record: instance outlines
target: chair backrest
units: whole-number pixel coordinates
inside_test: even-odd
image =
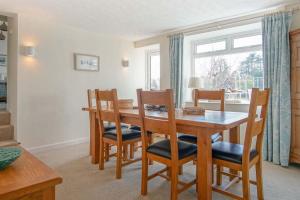
[[[252,146],[253,137],[254,139],[256,136],[256,150],[259,154],[261,157],[262,153],[262,150],[264,131],[267,114],[267,110],[269,101],[269,96],[270,90],[268,89],[261,90],[261,91],[257,88],[253,88],[252,90],[251,101],[250,105],[246,131],[244,143],[243,161],[243,165],[249,163],[250,153]],[[258,108],[262,108],[260,109],[260,113],[259,115],[257,114],[259,110]]]
[[[170,136],[171,152],[171,156],[172,160],[178,160],[178,155],[177,136],[176,129],[175,110],[173,98],[173,90],[169,89],[162,91],[142,91],[142,89],[137,89],[137,95],[139,111],[140,118],[142,123],[141,123],[143,150],[148,147],[148,132],[151,132],[159,134],[168,135]],[[159,118],[154,116],[146,115],[145,110],[145,105],[154,105],[165,106],[167,111],[167,118]]]
[[[95,100],[96,99],[95,90],[88,89],[87,91],[88,99],[88,107],[91,108],[93,107],[93,100]]]
[[[220,106],[219,110],[222,111],[224,111],[225,105],[225,90],[223,89],[214,91],[212,90],[203,90],[195,89],[194,92],[194,106],[198,106],[199,100],[219,100],[220,102]]]
[[[121,135],[121,129],[120,116],[118,102],[117,91],[116,89],[108,90],[100,90],[96,89],[95,91],[96,97],[96,103],[99,126],[101,130],[101,133],[104,133],[104,126],[103,122],[105,121],[110,122],[114,122],[117,130],[117,139],[122,138]],[[107,102],[111,103],[114,106],[111,110],[108,105]],[[107,103],[105,107],[103,106],[102,102],[103,102]]]

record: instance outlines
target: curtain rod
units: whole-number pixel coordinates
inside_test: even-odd
[[[178,33],[182,33],[185,35],[190,35],[199,34],[204,32],[215,31],[221,29],[234,27],[233,26],[245,25],[251,23],[259,22],[264,16],[278,12],[289,11],[293,12],[298,11],[300,10],[300,5],[299,3],[297,4],[287,5],[283,5],[263,10],[264,11],[257,12],[253,14],[244,16],[239,16],[231,17],[227,19],[223,20],[217,20],[213,22],[208,23],[196,26],[179,29],[168,33],[164,33],[169,37],[174,34]]]

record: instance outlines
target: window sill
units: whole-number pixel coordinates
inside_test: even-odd
[[[225,105],[242,105],[249,106],[250,104],[250,102],[239,102],[225,101]],[[204,101],[200,101],[201,104],[221,104],[218,102],[214,102]],[[194,103],[191,101],[186,101],[185,104],[190,105]]]

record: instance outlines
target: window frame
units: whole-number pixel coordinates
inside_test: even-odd
[[[146,53],[146,66],[145,81],[146,79],[145,88],[148,90],[152,89],[151,88],[151,56],[155,56],[159,55],[160,57],[160,49],[153,49],[151,50],[147,50]]]
[[[234,48],[234,40],[246,37],[256,36],[258,35],[262,35],[262,33],[260,29],[255,29],[255,30],[230,34],[225,35],[202,40],[200,39],[191,41],[191,77],[196,75],[195,74],[195,59],[198,58],[216,56],[239,53],[255,51],[261,51],[262,49],[262,45],[255,45],[243,47]],[[197,52],[197,46],[199,45],[203,45],[211,43],[219,42],[221,41],[225,41],[225,50],[219,50],[210,52],[198,53]]]

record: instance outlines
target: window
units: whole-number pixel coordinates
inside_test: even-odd
[[[230,35],[219,38],[213,38],[209,41],[192,41],[192,63],[191,76],[200,77],[202,83],[201,87],[207,89],[225,89],[226,93],[225,96],[226,100],[236,103],[248,103],[251,95],[251,90],[253,87],[262,88],[264,87],[263,62],[262,57],[262,37],[260,32],[256,31],[251,33],[247,33]]]
[[[196,48],[196,52],[199,53],[211,52],[216,51],[224,50],[226,49],[226,45],[225,41],[222,41],[218,42],[212,43],[197,45]]]
[[[147,54],[146,59],[147,66],[146,75],[146,87],[147,89],[158,90],[160,89],[160,51],[158,50],[150,50],[145,54]]]
[[[253,36],[245,37],[234,39],[234,48],[238,48],[251,46],[262,45],[262,35],[257,35]]]

